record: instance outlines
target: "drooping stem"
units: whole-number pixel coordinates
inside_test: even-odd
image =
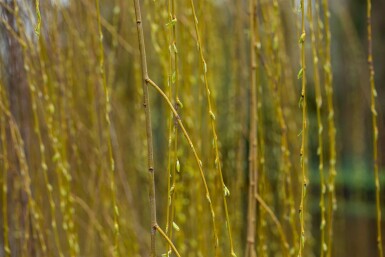
[[[373,61],[372,44],[372,34],[371,15],[371,11],[372,7],[371,4],[371,0],[367,0],[367,26],[368,48],[368,62],[371,96],[371,111],[372,115],[373,137],[373,151],[374,171],[375,179],[376,201],[377,227],[377,238],[378,256],[383,257],[382,237],[381,232],[381,212],[380,189],[379,169],[378,164],[378,128],[377,121],[376,100],[377,92],[376,94],[375,82],[374,78],[375,74]]]
[[[321,232],[321,242],[320,257],[324,256],[327,250],[327,245],[325,241],[325,229],[326,225],[325,212],[325,198],[326,188],[325,184],[323,162],[324,164],[323,149],[323,126],[321,109],[322,107],[322,95],[320,85],[319,69],[318,67],[319,59],[317,49],[316,33],[314,25],[313,13],[312,6],[312,1],[309,1],[308,8],[309,23],[311,32],[311,46],[313,58],[314,85],[315,89],[317,121],[318,131],[318,143],[317,154],[319,157],[319,165],[318,167],[320,176],[321,190],[320,202],[319,203],[321,214],[320,230]],[[316,7],[316,10],[320,9]]]
[[[99,71],[101,76],[105,97],[105,120],[107,129],[106,134],[108,151],[110,183],[113,209],[114,233],[114,250],[113,252],[114,256],[119,256],[119,221],[118,223],[119,215],[119,211],[116,198],[115,179],[115,163],[112,150],[111,133],[111,125],[110,114],[111,108],[109,92],[107,82],[105,71],[104,62],[104,57],[103,36],[101,23],[100,14],[99,0],[95,0],[96,7],[98,28],[99,38]]]
[[[213,221],[213,227],[214,233],[216,233],[215,216],[214,210],[211,199],[207,183],[204,174],[202,166],[202,163],[200,159],[189,135],[180,117],[175,108],[172,104],[171,101],[158,85],[153,81],[147,77],[146,82],[157,90],[164,99],[169,107],[173,113],[175,118],[177,121],[182,133],[185,137],[192,151],[199,169],[202,181],[205,188],[206,196],[207,201],[209,202],[210,210],[212,215]]]
[[[158,230],[161,235],[167,242],[171,249],[173,250],[177,257],[180,257],[181,256],[176,248],[170,239],[162,229],[157,225],[155,226],[156,230]]]
[[[266,203],[258,193],[255,196],[256,199],[264,210],[268,213],[275,224],[277,228],[279,234],[282,241],[283,249],[283,256],[289,256],[288,250],[289,246],[282,225],[275,214],[274,213],[274,212]]]
[[[333,83],[333,79],[331,67],[331,36],[329,18],[330,20],[330,13],[328,4],[328,0],[323,0],[324,18],[324,25],[326,37],[325,38],[325,62],[324,66],[325,74],[325,86],[327,102],[328,112],[328,122],[329,156],[329,170],[328,193],[328,248],[328,252],[327,256],[330,257],[332,255],[333,221],[333,213],[336,208],[335,186],[336,168],[336,155],[335,136],[336,132],[334,120],[333,90],[332,83]]]
[[[148,87],[147,80],[149,79],[148,75],[146,55],[144,39],[142,21],[140,6],[139,0],[134,0],[137,29],[141,62],[142,77],[143,95],[143,103],[145,114],[146,125],[147,147],[148,169],[150,177],[149,186],[150,209],[151,215],[151,248],[150,257],[156,257],[155,240],[157,223],[156,210],[155,187],[154,170],[153,147],[150,104],[149,105]]]
[[[54,241],[57,247],[58,251],[60,257],[64,256],[58,230],[57,221],[57,215],[56,207],[57,205],[54,200],[53,190],[52,183],[49,179],[48,170],[48,163],[46,157],[46,148],[43,141],[43,134],[40,127],[39,123],[38,108],[38,88],[33,84],[32,79],[32,72],[30,68],[32,65],[32,60],[28,56],[27,50],[35,49],[32,45],[28,44],[26,45],[22,45],[22,50],[24,61],[24,71],[25,69],[30,94],[32,109],[33,114],[32,115],[34,130],[38,140],[39,145],[40,161],[41,161],[40,166],[46,186],[47,194],[50,207],[51,221],[51,225],[53,232]],[[16,23],[21,35],[25,33],[26,29],[19,14],[19,8],[18,3],[14,0],[14,14],[16,18]],[[36,210],[36,206],[29,188],[26,187],[25,189],[28,196],[33,201],[30,205],[32,210]],[[20,152],[20,158],[24,158],[23,154]],[[38,12],[39,8],[38,3],[36,7]],[[38,21],[39,25],[38,26],[40,31],[40,21]],[[38,223],[36,227],[39,227]]]
[[[300,206],[299,210],[300,220],[300,233],[299,252],[298,256],[302,257],[305,244],[305,200],[307,184],[306,170],[307,148],[306,139],[307,131],[307,127],[306,92],[306,73],[305,40],[306,36],[305,25],[305,9],[304,7],[305,1],[301,0],[300,4],[301,10],[301,35],[299,40],[300,46],[300,50],[301,68],[298,77],[302,79],[302,86],[300,100],[300,105],[302,108],[302,130],[301,134],[302,136],[302,140],[300,152],[300,161],[302,173],[301,198]]]
[[[3,249],[5,257],[11,257],[11,251],[9,241],[9,236],[8,213],[8,173],[9,165],[8,160],[7,145],[6,124],[5,115],[1,109],[0,130],[0,139],[2,154],[2,164],[1,168],[2,170],[1,174],[2,182],[1,190],[2,194],[2,211],[3,219],[2,217],[3,229]],[[2,89],[4,85],[0,84],[0,99],[2,103],[6,101],[3,90]]]
[[[176,170],[179,165],[178,152],[178,138],[179,132],[177,124],[174,120],[172,114],[170,121],[170,132],[169,147],[170,151],[168,183],[168,195],[169,193],[167,208],[167,213],[166,234],[168,234],[170,239],[172,237],[173,231],[173,227],[169,224],[173,224],[175,215],[175,206]],[[174,49],[174,51],[169,50],[169,74],[170,100],[172,97],[172,92],[174,88],[174,104],[177,111],[180,106],[180,102],[178,92],[178,81],[179,77],[178,66],[178,53],[179,52],[175,51],[177,43],[176,32],[176,25],[177,21],[176,14],[176,5],[175,0],[168,0],[168,8],[170,23],[172,27],[170,33],[169,49]],[[170,251],[171,244],[167,250]],[[175,165],[171,165],[172,162]],[[173,158],[173,161],[170,159]],[[172,139],[174,140],[172,143]]]
[[[220,179],[221,185],[223,192],[222,194],[226,220],[227,230],[229,238],[230,246],[230,252],[231,256],[236,256],[234,250],[233,242],[232,237],[230,220],[228,212],[227,201],[228,190],[224,182],[221,166],[220,154],[219,153],[218,139],[215,122],[215,116],[211,100],[211,92],[209,87],[207,73],[208,71],[207,64],[204,57],[202,44],[199,27],[198,26],[198,20],[195,9],[194,2],[190,0],[191,7],[194,20],[195,29],[195,33],[200,57],[200,63],[201,69],[203,73],[203,77],[206,93],[208,108],[210,119],[210,123],[213,136],[214,151],[215,157],[215,163],[218,174]],[[218,246],[218,238],[216,230],[214,230],[215,242],[217,248]]]
[[[148,75],[144,39],[142,21],[139,0],[134,0],[139,46],[141,60],[144,100],[148,146],[148,167],[150,174],[150,197],[151,219],[152,226],[151,235],[151,257],[156,257],[155,244],[155,234],[158,226],[156,216],[155,188],[154,173],[153,148],[152,143],[151,121],[148,97],[148,86],[151,85],[157,90],[166,101],[173,113],[177,122],[181,129],[194,155],[196,161],[198,165],[203,184],[205,188],[206,196],[210,208],[213,224],[214,235],[216,240],[214,245],[217,245],[217,233],[215,221],[215,214],[209,191],[207,183],[204,174],[201,160],[200,160],[193,144],[176,110],[167,96],[156,84],[155,82],[150,79]]]
[[[250,31],[250,98],[250,111],[249,140],[249,155],[248,159],[249,163],[249,185],[247,227],[247,238],[245,256],[248,257],[255,257],[256,255],[255,237],[256,207],[256,200],[255,196],[257,193],[257,122],[257,109],[256,78],[256,72],[257,68],[256,59],[254,30],[255,30],[255,0],[250,0],[249,5],[249,13],[250,17],[249,21]]]

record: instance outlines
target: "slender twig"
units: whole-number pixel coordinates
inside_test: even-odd
[[[329,148],[329,167],[328,190],[328,211],[327,209],[328,217],[328,251],[327,256],[329,257],[332,255],[333,221],[333,213],[336,208],[335,186],[336,168],[336,154],[335,137],[336,131],[334,121],[333,93],[333,86],[332,88],[333,79],[331,67],[331,36],[329,18],[330,20],[330,13],[328,4],[328,0],[323,0],[322,4],[324,12],[324,33],[326,34],[325,41],[325,62],[324,66],[325,74],[325,85],[327,102],[328,112],[328,126]]]
[[[107,143],[108,151],[109,169],[111,193],[113,209],[114,233],[114,256],[119,256],[119,236],[120,232],[118,218],[119,220],[119,211],[116,198],[115,179],[115,166],[112,149],[111,136],[111,127],[110,114],[111,108],[109,92],[106,77],[104,65],[104,56],[103,37],[100,12],[99,0],[95,0],[97,16],[97,20],[99,37],[99,71],[101,76],[105,97],[105,120],[107,127]]]
[[[213,135],[213,139],[215,158],[215,163],[220,180],[223,192],[222,194],[226,220],[228,236],[229,236],[230,248],[230,252],[231,256],[236,256],[234,249],[232,237],[230,220],[228,212],[227,200],[228,190],[224,182],[223,176],[221,168],[221,163],[218,144],[218,139],[215,122],[215,113],[214,115],[211,99],[211,92],[209,87],[207,73],[208,71],[207,64],[204,57],[200,31],[198,24],[198,19],[196,14],[195,7],[193,0],[190,0],[190,3],[194,20],[196,39],[197,44],[200,57],[200,64],[203,75],[203,77],[206,93],[209,114],[210,116],[210,122],[211,128]],[[216,230],[214,230],[215,242],[217,248],[218,246],[218,238]]]
[[[305,42],[306,35],[305,26],[305,8],[304,10],[305,1],[301,0],[300,4],[301,10],[301,28],[302,32],[299,41],[300,45],[301,57],[301,69],[298,75],[299,78],[302,78],[302,87],[300,99],[300,105],[302,105],[302,141],[301,145],[300,154],[301,159],[300,161],[302,173],[301,198],[300,206],[299,210],[300,220],[300,231],[301,233],[299,245],[299,252],[298,256],[301,257],[303,256],[303,251],[305,244],[305,200],[307,184],[306,171],[307,145],[306,146],[307,124],[307,119],[306,100],[307,102],[306,93],[306,69]]]
[[[177,256],[178,257],[180,257],[181,256],[176,248],[170,239],[162,229],[157,225],[155,227],[156,229],[167,242],[168,244]]]
[[[375,85],[375,73],[373,61],[372,36],[371,11],[372,9],[371,0],[367,0],[367,26],[368,48],[368,63],[371,94],[371,111],[372,115],[373,137],[373,152],[374,170],[375,178],[376,200],[377,228],[377,238],[378,256],[383,257],[382,235],[381,232],[381,211],[380,188],[379,170],[378,163],[378,127],[377,123],[376,100],[377,95]]]
[[[248,257],[256,257],[255,234],[256,208],[256,201],[255,196],[258,190],[257,189],[257,120],[256,77],[256,72],[257,66],[256,62],[255,41],[254,35],[255,25],[255,0],[249,0],[249,7],[250,45],[250,52],[251,50],[250,59],[250,102],[249,109],[250,107],[249,144],[249,183],[247,225],[247,236],[245,256]]]
[[[168,195],[169,193],[167,208],[166,234],[168,233],[169,237],[172,238],[173,230],[173,226],[169,226],[174,222],[175,211],[176,171],[180,171],[180,166],[178,156],[178,127],[174,121],[170,118],[170,138],[169,142],[170,146],[169,160],[168,189]],[[179,77],[178,66],[178,52],[174,50],[175,51],[169,51],[169,74],[170,99],[172,98],[172,89],[174,89],[174,102],[176,111],[180,106],[180,102],[178,93],[179,91],[179,85],[178,81]],[[177,42],[176,33],[176,26],[177,22],[176,13],[176,5],[175,0],[168,0],[168,12],[171,26],[170,35],[169,49],[176,49]],[[172,156],[174,160],[174,164],[171,172],[171,160]],[[171,244],[167,250],[170,251]],[[175,140],[172,143],[172,137]],[[173,114],[171,117],[173,118]]]
[[[108,32],[112,35],[111,36],[115,38],[125,51],[131,54],[134,54],[134,51],[132,47],[126,40],[123,36],[118,33],[117,28],[103,17],[101,15],[100,20],[100,22],[103,27]],[[88,1],[84,0],[81,0],[80,3],[84,4],[85,7],[90,11],[92,15],[97,16],[97,11],[93,5]]]
[[[8,156],[8,148],[6,130],[6,122],[5,115],[1,110],[0,129],[0,135],[2,155],[2,189],[1,187],[2,195],[2,211],[3,219],[2,217],[3,227],[3,239],[4,241],[3,246],[4,256],[9,257],[12,255],[9,240],[9,235],[8,212],[8,171],[9,167]],[[5,94],[2,89],[3,89],[3,86],[0,82],[0,102],[4,102],[7,103],[5,96]]]
[[[30,68],[32,62],[28,55],[27,51],[35,48],[30,46],[31,42],[27,40],[28,45],[22,45],[22,54],[25,59],[24,67],[26,74],[31,100],[34,131],[38,139],[39,147],[39,151],[41,158],[40,168],[43,174],[44,181],[46,185],[47,194],[50,207],[51,221],[51,225],[53,232],[54,241],[57,247],[58,251],[60,257],[64,257],[61,244],[57,225],[56,208],[57,205],[54,200],[53,189],[52,185],[49,179],[48,172],[48,168],[45,151],[46,151],[45,145],[44,145],[42,132],[39,125],[39,119],[37,105],[37,99],[38,95],[36,86],[33,85],[32,80],[32,76]],[[17,2],[15,0],[14,5],[14,15],[16,19],[16,24],[21,35],[26,35],[25,33],[26,29],[19,14],[19,7]],[[26,190],[30,190],[28,187]]]
[[[321,247],[320,252],[320,257],[324,256],[327,250],[327,246],[325,240],[325,229],[326,223],[325,214],[325,197],[326,189],[324,176],[323,159],[323,126],[321,109],[322,107],[322,95],[320,86],[319,67],[318,68],[319,59],[317,49],[316,32],[314,27],[314,23],[312,9],[312,1],[309,1],[308,6],[308,10],[309,22],[311,33],[311,46],[313,58],[314,82],[316,101],[317,122],[318,130],[318,143],[317,154],[319,157],[319,169],[321,188],[320,200],[319,204],[321,213],[321,222],[320,226],[321,234],[321,241],[320,243]],[[315,9],[318,10],[318,8]]]
[[[280,237],[282,241],[284,256],[289,256],[288,251],[289,245],[286,238],[283,228],[280,222],[274,213],[271,209],[262,198],[258,193],[254,195],[256,199],[265,210],[268,213],[275,224],[278,230]]]
[[[153,144],[150,106],[148,92],[148,76],[146,55],[145,48],[141,13],[139,0],[134,0],[135,11],[139,46],[141,61],[142,76],[143,96],[143,103],[145,114],[146,125],[147,147],[148,169],[150,177],[149,194],[150,201],[151,223],[151,250],[150,257],[156,257],[155,241],[157,221],[156,212],[155,184],[154,171]]]
[[[157,86],[155,82],[150,79],[148,75],[144,39],[140,7],[139,0],[134,0],[136,19],[141,60],[142,73],[145,111],[148,147],[148,167],[150,174],[150,197],[151,219],[152,228],[151,233],[151,257],[155,257],[156,253],[155,248],[155,236],[157,223],[156,214],[155,192],[154,169],[152,138],[150,112],[148,98],[148,85],[153,86],[162,96],[164,98],[174,114],[177,121],[193,152],[194,156],[199,168],[201,177],[206,191],[206,198],[209,203],[213,223],[214,233],[217,239],[215,220],[215,214],[207,184],[204,174],[201,161],[198,156],[194,146],[177,112],[166,94]]]
[[[215,215],[210,196],[209,191],[206,180],[204,174],[201,161],[199,157],[192,141],[180,117],[175,108],[171,102],[171,101],[158,85],[155,82],[148,78],[146,82],[155,88],[161,95],[165,100],[168,105],[172,111],[181,129],[183,134],[188,142],[193,153],[197,164],[199,168],[201,177],[202,180],[205,188],[206,193],[206,197],[209,203],[211,212],[213,217],[215,217]],[[215,224],[215,220],[213,220],[213,225],[215,230],[216,229]]]

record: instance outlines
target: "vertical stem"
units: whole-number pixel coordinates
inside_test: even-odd
[[[174,164],[171,169],[172,169],[172,174],[169,174],[168,179],[168,192],[169,196],[168,198],[167,213],[167,217],[166,234],[168,233],[169,237],[172,238],[173,226],[174,219],[175,215],[175,199],[176,177],[176,169],[179,173],[179,169],[178,150],[178,128],[177,121],[175,117],[173,117],[170,122],[170,133],[172,133],[172,137],[170,134],[170,158],[174,157],[174,162],[169,162]],[[178,54],[176,50],[176,26],[177,18],[176,20],[175,0],[168,0],[168,9],[170,22],[171,26],[169,49],[174,49],[173,51],[169,50],[169,69],[170,73],[169,77],[170,95],[170,100],[172,97],[172,90],[174,87],[174,102],[175,108],[177,111],[181,104],[178,94]],[[168,253],[171,249],[171,246],[169,244]],[[171,138],[175,139],[172,145]],[[172,182],[170,181],[172,177]]]
[[[148,91],[148,86],[147,82],[149,79],[148,75],[147,66],[145,47],[143,31],[142,20],[139,0],[134,0],[135,11],[139,46],[141,61],[142,76],[143,96],[143,103],[145,114],[146,126],[147,144],[148,169],[150,176],[149,195],[150,201],[151,223],[151,250],[150,257],[156,257],[155,241],[156,229],[157,225],[156,210],[155,187],[154,172],[153,147],[152,131],[151,120],[151,116],[149,100]]]
[[[3,248],[5,257],[11,257],[11,252],[9,240],[8,210],[8,171],[9,167],[8,158],[8,148],[6,130],[6,122],[4,113],[0,112],[1,113],[0,126],[0,138],[2,153],[1,151],[3,161],[2,170],[2,189],[1,187],[2,193],[2,210],[3,220],[2,218],[3,226],[3,241],[4,239]],[[4,85],[0,84],[0,97],[1,107],[3,107],[3,103],[6,103],[5,92],[2,91]]]
[[[255,8],[256,8],[254,0],[249,0],[249,12],[250,18],[249,22],[250,30],[250,87],[250,112],[249,151],[249,187],[248,206],[247,229],[247,242],[245,256],[248,257],[256,257],[255,246],[255,233],[256,225],[255,227],[256,215],[256,201],[255,197],[257,190],[257,108],[256,85],[256,70],[257,66],[256,62],[255,41],[254,31],[255,29]]]
[[[320,79],[318,66],[319,60],[317,49],[316,32],[314,27],[314,23],[312,5],[312,1],[309,1],[308,11],[309,17],[309,22],[311,33],[311,46],[313,58],[314,80],[316,103],[317,122],[318,130],[318,143],[317,154],[319,157],[319,168],[321,192],[320,200],[319,204],[321,213],[321,222],[320,226],[321,236],[321,240],[320,244],[321,246],[320,253],[320,257],[324,257],[327,250],[327,245],[325,241],[325,228],[326,224],[325,213],[325,198],[326,188],[325,184],[323,162],[324,164],[323,149],[323,126],[321,109],[322,107],[322,97],[320,85]],[[316,10],[320,10],[319,9],[316,5]]]
[[[105,120],[107,128],[107,134],[106,132],[108,150],[109,166],[109,175],[112,201],[113,209],[114,233],[114,250],[113,252],[114,256],[119,256],[119,224],[118,220],[119,212],[116,199],[116,192],[114,178],[115,180],[115,167],[112,149],[111,136],[111,126],[110,115],[111,107],[110,100],[105,71],[104,64],[103,32],[102,34],[101,22],[99,0],[95,0],[96,6],[97,18],[99,38],[99,69],[101,76],[105,97]]]
[[[328,3],[328,0],[323,0],[324,17],[325,31],[326,36],[325,39],[325,62],[324,66],[325,74],[325,85],[327,101],[328,111],[328,126],[329,148],[329,170],[328,193],[328,199],[329,197],[328,206],[328,252],[327,256],[330,257],[332,254],[333,222],[333,212],[336,207],[335,188],[335,178],[337,174],[335,165],[336,163],[336,154],[335,137],[336,131],[334,121],[333,93],[332,82],[333,84],[333,79],[331,67],[331,37],[330,26],[329,22],[330,14]]]
[[[379,171],[378,162],[378,129],[377,120],[376,103],[376,99],[375,99],[377,95],[375,86],[375,82],[374,78],[375,74],[373,62],[372,45],[372,37],[371,14],[371,0],[367,0],[367,18],[368,56],[369,75],[371,92],[371,109],[372,115],[373,137],[373,155],[375,179],[376,199],[377,226],[377,238],[378,256],[383,257],[382,237],[381,232],[381,212],[380,189]]]
[[[246,104],[244,100],[245,99],[246,91],[245,87],[237,86],[235,88],[235,99],[232,112],[235,117],[236,117],[235,122],[241,125],[235,129],[236,136],[236,147],[235,168],[236,178],[234,181],[234,187],[238,188],[242,187],[245,180],[244,170],[245,166],[244,162],[245,152],[245,141],[243,135],[244,131],[247,131],[246,118]],[[244,34],[243,32],[245,28],[244,26],[245,21],[243,13],[244,9],[243,1],[233,1],[235,11],[234,44],[234,49],[233,58],[238,61],[233,62],[235,79],[234,84],[243,85],[246,81],[247,71],[244,67],[247,58],[245,49]],[[235,229],[235,233],[238,234],[242,231],[243,218],[242,220],[243,210],[241,201],[234,201],[230,206],[233,210],[233,222]],[[244,194],[243,190],[237,190],[233,194],[234,199],[240,199]],[[239,237],[235,240],[239,243]]]
[[[300,105],[302,105],[302,141],[301,145],[300,154],[301,159],[300,161],[302,172],[301,198],[299,213],[300,217],[300,231],[301,233],[300,238],[299,253],[298,257],[302,257],[305,241],[305,200],[307,183],[306,172],[306,162],[307,154],[306,139],[307,131],[306,95],[306,75],[305,40],[306,36],[305,25],[305,15],[304,0],[301,0],[300,4],[301,10],[301,28],[302,32],[299,40],[301,53],[301,69],[299,75],[302,79],[302,87],[300,99]]]
[[[188,133],[187,132],[179,115],[174,107],[171,102],[171,101],[164,92],[160,89],[158,85],[149,78],[147,77],[146,81],[145,82],[150,85],[154,87],[157,90],[167,103],[174,115],[182,132],[186,139],[195,158],[197,164],[199,168],[200,174],[206,193],[206,198],[209,204],[209,206],[211,213],[213,225],[214,234],[215,238],[216,239],[217,239],[217,235],[215,221],[215,214],[210,194],[206,180],[204,176],[203,167],[201,160],[200,160],[193,144]],[[216,240],[215,245],[216,246],[218,245],[217,240]]]
[[[211,99],[211,94],[208,83],[207,72],[207,64],[204,58],[203,51],[202,43],[198,23],[198,19],[197,17],[193,0],[190,0],[191,7],[194,20],[196,38],[201,62],[200,61],[201,69],[203,72],[203,78],[205,86],[206,91],[207,101],[209,111],[211,128],[213,135],[213,139],[215,155],[215,162],[217,170],[218,171],[223,191],[223,200],[226,218],[227,227],[229,236],[231,256],[235,256],[234,252],[233,247],[230,222],[227,207],[227,202],[226,197],[228,190],[224,183],[221,167],[220,157],[219,155],[217,135],[215,124],[215,117],[212,106]],[[215,215],[212,209],[212,218],[214,225],[214,236],[215,238],[216,256],[218,252],[218,237],[216,228],[215,223]]]
[[[54,242],[55,242],[59,256],[62,257],[64,256],[60,239],[60,234],[57,227],[56,208],[57,205],[54,200],[53,189],[52,185],[49,179],[48,170],[48,166],[46,158],[46,149],[43,141],[43,137],[42,132],[40,128],[39,122],[38,107],[38,93],[39,89],[34,85],[33,80],[33,76],[32,61],[28,54],[27,55],[27,50],[34,49],[32,45],[23,45],[22,50],[24,61],[24,68],[29,89],[31,99],[32,115],[34,130],[38,139],[39,146],[40,160],[40,168],[42,172],[47,192],[50,209],[51,219],[51,227],[53,231]],[[25,33],[26,29],[19,14],[19,7],[17,1],[14,1],[14,14],[16,18],[16,23],[21,35]],[[36,212],[35,202],[31,202],[32,196],[30,192],[30,188],[25,187],[25,189],[29,199],[32,212]],[[39,10],[38,4],[36,9]],[[40,23],[38,26],[40,27]]]

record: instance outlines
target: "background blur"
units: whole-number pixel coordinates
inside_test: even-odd
[[[89,0],[40,0],[39,15],[33,0],[0,0],[0,87],[1,145],[0,159],[1,173],[0,256],[112,256],[115,250],[123,256],[149,256],[150,228],[146,142],[140,64],[134,9],[132,1],[118,0],[99,1],[104,44],[100,49],[96,2]],[[237,256],[243,256],[246,240],[249,136],[250,38],[249,21],[250,13],[247,1],[215,0],[194,0],[201,39],[201,45],[197,41],[193,14],[189,1],[176,1],[175,22],[168,1],[141,1],[146,50],[150,76],[175,104],[202,162],[216,215],[221,256],[230,256],[224,209],[222,205],[223,186],[217,171],[217,164],[210,121],[213,117],[209,111],[203,75],[206,71],[213,108],[224,182],[230,193],[227,199],[234,243]],[[376,217],[369,76],[367,58],[366,1],[330,1],[331,56],[333,80],[337,159],[336,195],[337,205],[334,216],[333,256],[376,256]],[[293,254],[298,246],[299,221],[296,209],[299,205],[301,180],[299,150],[301,142],[302,110],[297,106],[302,84],[296,77],[300,68],[299,39],[300,14],[297,1],[256,0],[256,15],[260,48],[257,58],[258,120],[258,166],[260,174],[260,194],[281,223]],[[175,124],[170,110],[156,90],[150,87],[155,162],[158,223],[169,234],[182,256],[214,256],[213,237],[211,218],[199,172],[189,145]],[[314,70],[310,36],[311,27],[307,16],[306,61],[309,65],[306,73],[308,92],[308,165],[309,181],[306,210],[306,256],[320,256],[320,209],[321,181],[318,170],[319,165]],[[379,161],[382,192],[385,186],[385,1],[373,0],[372,25],[379,136]],[[322,110],[325,174],[329,163],[324,66],[325,34],[322,25],[324,9],[313,1],[313,16],[320,64],[319,68],[323,99]],[[259,205],[257,216],[257,252],[259,256],[282,256],[280,236],[270,216]],[[158,256],[167,252],[166,244],[158,237]],[[105,89],[100,64],[103,55],[108,94]],[[283,139],[287,140],[289,157],[284,159]],[[385,194],[381,193],[381,209],[385,213]],[[199,45],[203,50],[206,66],[202,66]],[[287,132],[282,128],[282,119],[287,124]],[[111,125],[106,122],[105,115],[110,115]],[[276,110],[284,111],[281,119]],[[111,143],[112,157],[108,154]]]

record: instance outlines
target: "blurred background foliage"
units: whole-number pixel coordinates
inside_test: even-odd
[[[133,1],[118,0],[100,1],[101,24],[103,33],[101,55],[97,16],[99,10],[92,0],[41,0],[36,10],[37,1],[21,0],[0,0],[0,117],[1,130],[0,157],[1,211],[0,256],[148,256],[150,252],[150,209],[149,205],[145,123],[140,60]],[[287,240],[289,256],[297,256],[300,231],[298,213],[301,197],[300,157],[302,112],[298,105],[302,86],[297,77],[300,67],[300,16],[299,1],[257,0],[251,13],[247,1],[215,0],[194,0],[196,14],[194,18],[189,1],[174,1],[146,0],[141,2],[144,32],[150,78],[165,92],[175,106],[198,153],[211,196],[220,247],[214,248],[212,220],[203,184],[189,144],[185,139],[164,100],[156,90],[149,88],[154,140],[156,199],[159,226],[167,232],[182,256],[231,256],[223,198],[227,199],[236,256],[245,256],[248,211],[250,94],[250,14],[254,14],[256,22],[256,77],[258,125],[257,139],[258,193],[281,225]],[[322,251],[333,256],[376,256],[376,216],[369,76],[367,60],[366,1],[330,1],[331,59],[336,132],[337,174],[334,188],[337,202],[334,214],[332,244],[325,248],[321,243],[321,209],[319,205],[322,183],[319,173],[317,111],[310,21],[307,15],[305,50],[308,67],[306,72],[308,120],[306,168],[309,175],[305,208],[306,236],[304,256],[319,256]],[[380,186],[385,187],[385,47],[385,2],[373,1],[373,51],[378,105]],[[322,107],[324,168],[327,179],[330,159],[325,86],[326,68],[325,52],[324,7],[317,0],[313,2],[313,19],[320,65],[317,69],[319,73],[323,103]],[[258,256],[286,256],[280,232],[268,210],[257,203],[255,249]],[[166,254],[170,247],[158,235],[157,243],[158,255]],[[212,134],[211,119],[215,122],[217,138]],[[196,24],[199,28],[201,42],[197,42]],[[214,147],[216,139],[219,151],[219,162]],[[218,172],[218,164],[222,169],[224,185]],[[213,105],[209,110],[207,99],[208,93]],[[103,87],[103,72],[106,76],[107,89]],[[381,207],[384,212],[385,197],[381,198]],[[199,46],[203,49],[204,63],[199,52]],[[171,9],[171,2],[175,3],[175,13]],[[205,88],[204,73],[209,87]],[[108,154],[111,143],[112,159]]]

